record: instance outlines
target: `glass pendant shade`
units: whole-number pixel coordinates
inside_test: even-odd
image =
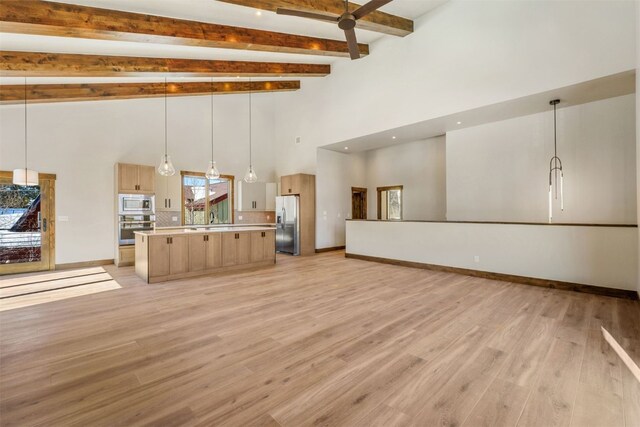
[[[175,169],[172,163],[171,158],[168,154],[164,154],[161,158],[161,162],[159,167],[158,168],[158,173],[163,176],[171,176],[175,174]]]
[[[244,181],[248,183],[254,183],[258,181],[258,178],[251,164],[247,169],[246,173],[244,177]]]
[[[205,174],[206,178],[210,180],[214,179],[218,179],[220,176],[220,174],[216,166],[216,162],[214,161],[209,161],[209,165],[207,170]]]
[[[13,169],[13,177],[12,181],[14,185],[29,186],[35,186],[39,185],[39,175],[37,171],[24,168]]]

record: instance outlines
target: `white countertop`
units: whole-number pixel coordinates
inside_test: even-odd
[[[204,226],[191,226],[175,228],[157,228],[156,230],[144,231],[136,231],[135,234],[150,236],[164,235],[195,234],[201,234],[231,232],[258,231],[267,231],[275,229],[275,225],[254,225],[249,224],[245,225],[214,226],[212,227]]]

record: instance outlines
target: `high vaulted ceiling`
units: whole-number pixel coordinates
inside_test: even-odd
[[[181,96],[298,90],[302,86],[298,78],[321,78],[331,73],[331,65],[337,61],[350,61],[345,35],[336,22],[321,21],[277,14],[278,7],[339,16],[344,10],[341,0],[0,0],[0,103],[33,102],[59,102],[139,98],[161,96],[169,91],[171,96]],[[364,15],[355,22],[360,60],[373,53],[368,45],[382,37],[407,37],[414,31],[413,20],[448,0],[395,0]],[[351,13],[361,6],[348,2]],[[253,84],[242,81],[248,78]]]
[[[250,61],[314,64],[331,64],[337,61],[349,61],[348,57],[329,56],[325,53],[321,55],[220,48],[164,43],[117,40],[102,40],[93,38],[67,37],[4,31],[0,22],[0,51],[11,51],[120,56],[133,57],[172,58],[210,60]],[[57,0],[62,3],[174,18],[199,22],[210,23],[327,39],[344,41],[344,34],[335,24],[294,17],[278,15],[271,11],[257,9],[215,0]],[[448,0],[396,0],[380,8],[382,12],[414,20]],[[63,72],[55,77],[34,80],[34,82],[95,81],[114,81],[114,79],[87,77],[78,78]],[[369,44],[383,37],[397,37],[356,28],[359,43]],[[1,83],[20,83],[19,78],[3,77]],[[375,54],[373,46],[370,53]],[[9,3],[16,0],[5,0]]]

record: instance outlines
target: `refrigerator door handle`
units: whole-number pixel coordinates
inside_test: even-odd
[[[283,206],[282,211],[282,223],[281,225],[283,229],[285,228],[286,220],[286,210]]]

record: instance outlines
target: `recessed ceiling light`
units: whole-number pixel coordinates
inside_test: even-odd
[[[255,15],[257,16],[261,16],[262,14],[263,13],[259,10],[257,11],[256,11]]]
[[[392,136],[392,140],[393,138],[395,141],[396,137],[397,136]]]
[[[345,150],[348,150],[350,148],[348,147],[344,147]]]
[[[457,122],[458,126],[459,125],[463,123],[460,121]]]

